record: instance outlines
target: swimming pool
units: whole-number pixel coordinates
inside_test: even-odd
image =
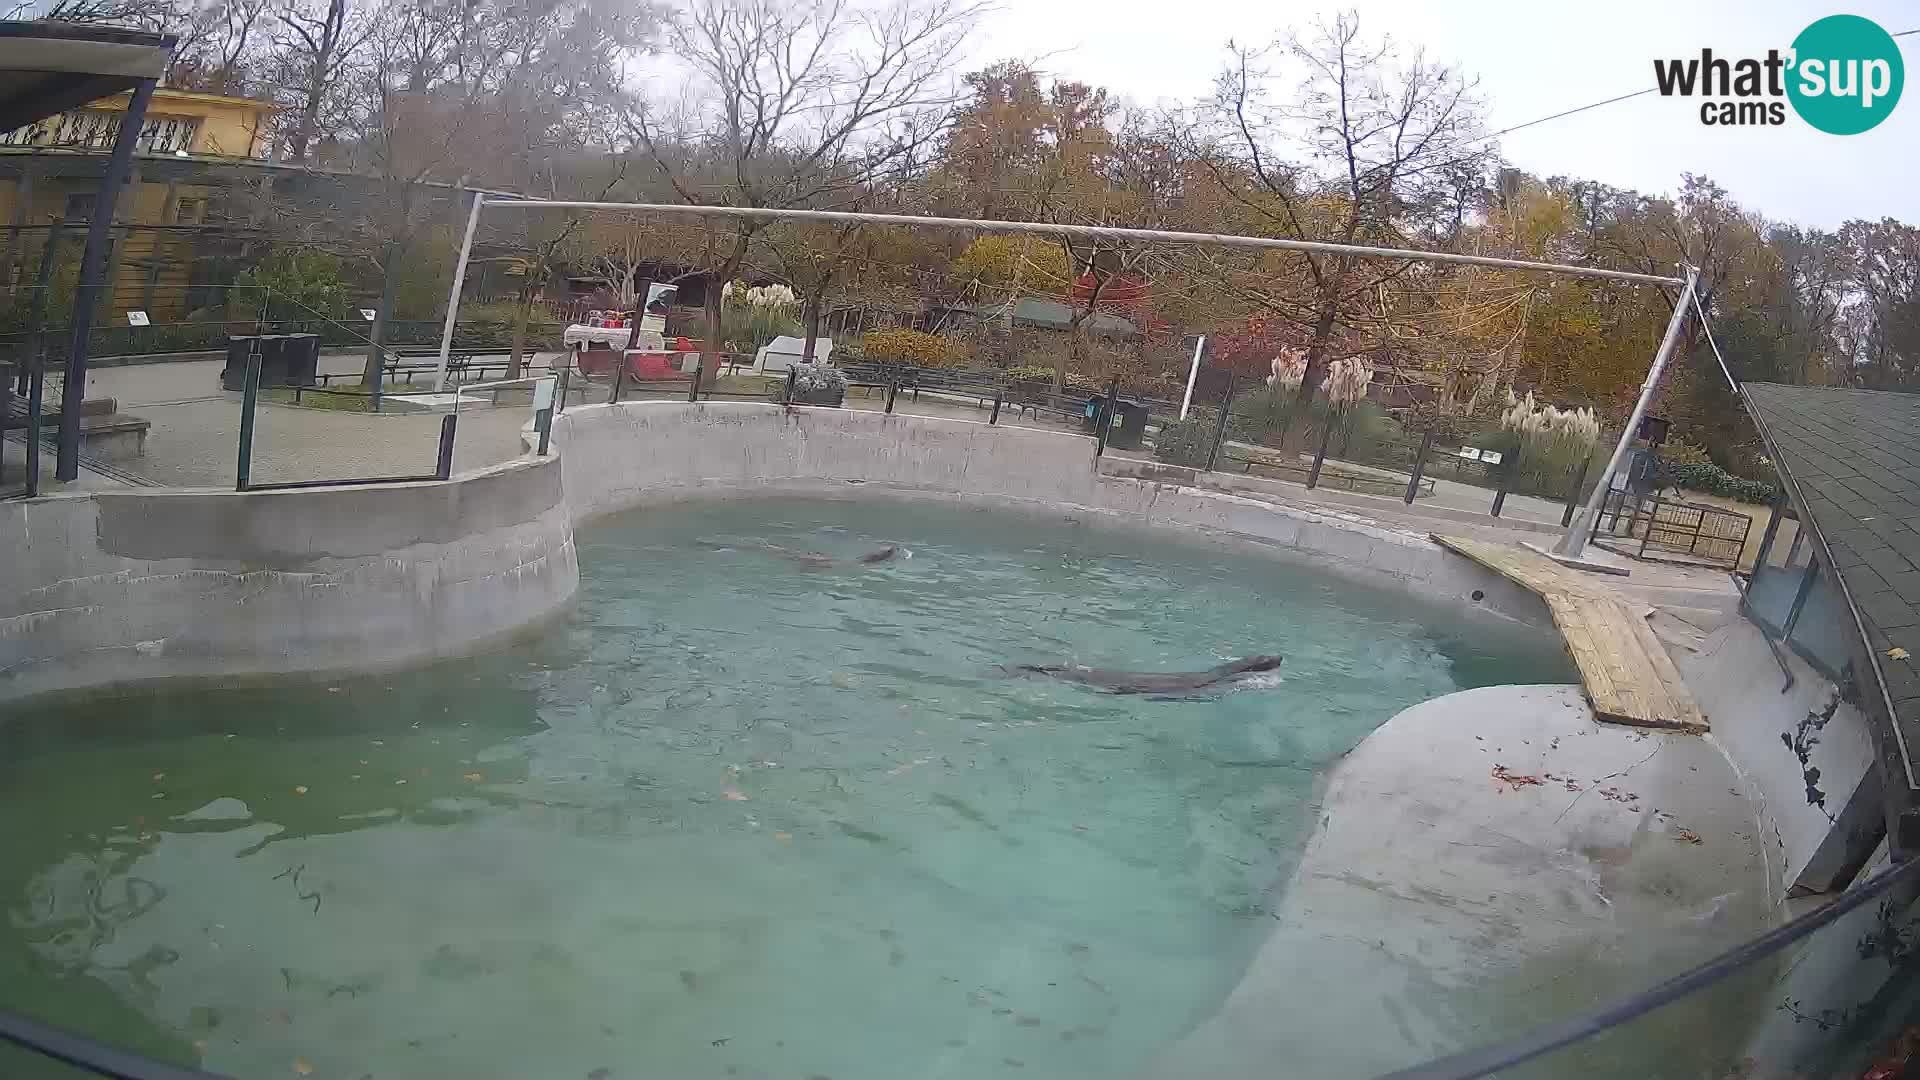
[[[579,532],[582,596],[570,617],[509,648],[403,673],[234,689],[183,689],[11,710],[0,730],[0,863],[0,1004],[161,1057],[239,1076],[701,1077],[1108,1076],[1134,1071],[1220,1004],[1267,932],[1272,901],[1313,825],[1316,787],[1327,766],[1402,707],[1473,685],[1572,681],[1555,637],[1222,545],[1114,530],[1065,518],[921,504],[770,500],[673,506],[621,514]],[[1284,655],[1279,673],[1186,699],[1111,695],[1006,670],[1020,663],[1192,671],[1257,652]],[[901,549],[883,562],[856,561],[892,543]]]

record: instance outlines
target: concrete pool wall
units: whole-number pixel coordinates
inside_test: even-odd
[[[173,677],[221,677],[374,668],[455,655],[547,616],[569,600],[579,586],[570,519],[557,460],[526,459],[463,477],[456,482],[254,492],[138,490],[65,495],[0,504],[0,532],[8,536],[9,558],[0,569],[0,699]]]
[[[213,678],[331,672],[400,666],[466,653],[563,610],[579,587],[572,529],[584,521],[618,511],[680,500],[776,494],[957,500],[1014,511],[1096,516],[1117,524],[1188,530],[1250,543],[1358,580],[1403,587],[1440,600],[1546,628],[1545,605],[1520,588],[1421,539],[1342,514],[1316,512],[1161,481],[1101,474],[1087,437],[975,422],[837,409],[791,409],[759,402],[633,402],[573,408],[555,420],[553,456],[527,457],[445,482],[246,492],[154,489],[66,494],[0,504],[0,529],[13,555],[0,569],[0,700],[170,678]]]
[[[1305,559],[1329,571],[1376,584],[1396,584],[1436,599],[1550,628],[1546,606],[1533,594],[1429,542],[1346,514],[1312,511],[1156,479],[1108,475],[1095,468],[1092,438],[980,422],[829,408],[786,408],[754,402],[635,402],[572,408],[556,419],[552,435],[565,463],[567,499],[577,522],[635,507],[686,499],[781,494],[850,497],[950,498],[1008,510],[1095,514],[1112,523],[1197,531],[1254,543],[1271,552]]]

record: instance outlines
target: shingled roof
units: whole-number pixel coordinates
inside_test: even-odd
[[[1867,654],[1884,690],[1910,783],[1915,786],[1914,756],[1920,749],[1920,613],[1920,394],[1747,382],[1741,389],[1795,501],[1822,543],[1864,630]],[[1888,652],[1903,648],[1913,659],[1894,659]]]

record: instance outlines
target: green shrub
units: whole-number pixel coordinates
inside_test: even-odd
[[[1218,415],[1197,411],[1184,420],[1167,423],[1160,428],[1155,438],[1154,449],[1156,460],[1167,464],[1205,469],[1212,444]]]
[[[1771,484],[1737,477],[1711,462],[1677,462],[1662,460],[1659,480],[1663,485],[1683,488],[1687,490],[1731,498],[1745,503],[1765,505],[1776,496],[1776,487]]]

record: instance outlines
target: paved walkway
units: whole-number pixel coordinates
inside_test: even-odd
[[[166,486],[231,487],[236,474],[241,394],[219,388],[220,360],[104,368],[89,375],[88,397],[115,397],[120,410],[151,421],[145,456],[120,466]],[[441,415],[427,412],[368,414],[261,403],[256,414],[252,478],[262,483],[302,480],[432,473],[436,459]],[[455,470],[463,471],[508,460],[522,452],[518,433],[528,417],[525,406],[462,409],[455,445]],[[323,353],[320,371],[349,374],[360,369],[356,354]]]

